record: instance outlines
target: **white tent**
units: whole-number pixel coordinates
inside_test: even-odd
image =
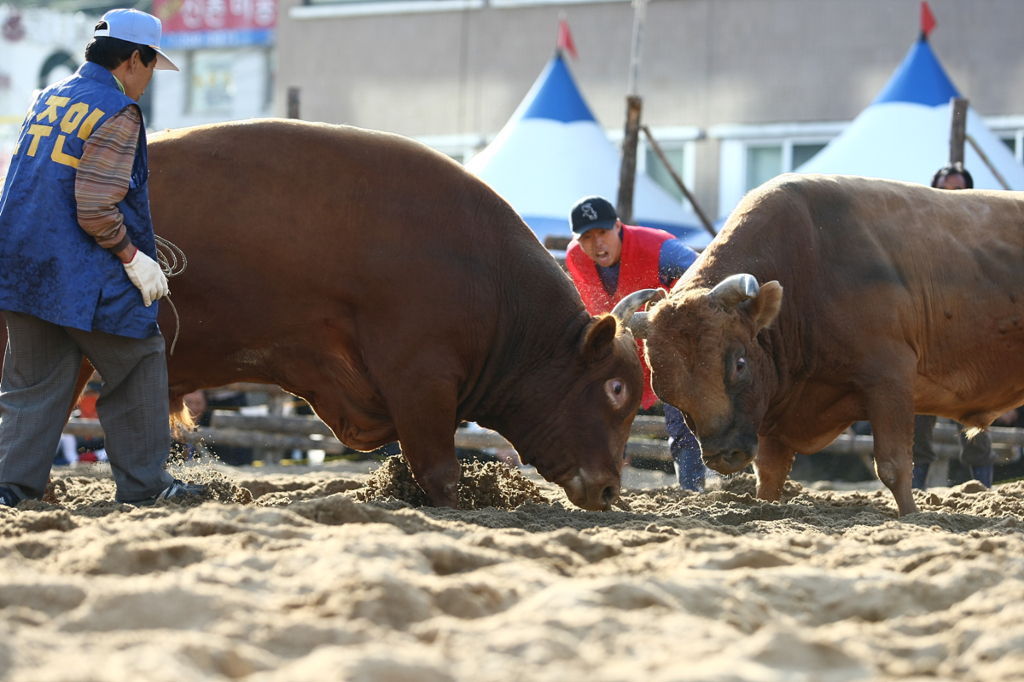
[[[802,173],[832,173],[882,178],[929,184],[934,172],[948,163],[951,115],[950,98],[961,96],[936,58],[923,33],[877,97],[851,124],[843,133],[795,171]],[[1024,190],[1024,167],[1017,163],[1008,147],[991,132],[973,109],[969,107],[966,129],[1012,190]],[[972,176],[975,188],[1004,189],[972,146],[966,143],[963,163]]]
[[[572,205],[586,195],[602,195],[614,203],[617,199],[621,158],[619,150],[608,139],[583,99],[560,54],[556,54],[548,63],[506,125],[486,148],[467,162],[466,167],[487,182],[515,208],[543,243],[546,235],[571,236],[568,218]],[[706,245],[711,239],[695,214],[687,210],[646,175],[638,173],[634,191],[633,223],[667,230],[693,246]]]

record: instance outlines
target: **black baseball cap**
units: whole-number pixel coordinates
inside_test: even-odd
[[[570,222],[572,231],[575,235],[579,236],[592,229],[610,229],[614,228],[618,219],[617,213],[613,205],[606,199],[600,196],[589,196],[581,199],[573,206],[570,215]]]

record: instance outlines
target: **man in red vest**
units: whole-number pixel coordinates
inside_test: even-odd
[[[697,254],[665,231],[642,227],[625,225],[619,220],[615,209],[607,199],[599,196],[588,196],[578,201],[569,215],[574,238],[567,252],[566,262],[573,280],[589,312],[593,315],[610,312],[621,299],[640,289],[665,287],[669,289],[696,259]],[[681,413],[673,406],[665,404],[666,425],[669,433],[669,443],[680,485],[687,490],[703,490],[705,470],[696,439],[686,426]],[[637,341],[646,384],[641,408],[648,409],[658,400],[651,386],[650,371],[643,357],[641,342]]]

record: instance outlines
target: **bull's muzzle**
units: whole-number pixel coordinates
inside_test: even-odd
[[[752,463],[757,453],[759,440],[756,431],[752,428],[747,420],[740,420],[719,431],[712,433],[698,430],[696,436],[701,448],[702,459],[707,466],[720,474],[727,475],[741,471]]]
[[[595,475],[578,468],[571,476],[558,482],[565,491],[567,496],[572,503],[583,509],[591,511],[608,511],[620,495],[620,476],[616,473],[610,473]]]
[[[708,467],[721,474],[726,475],[738,472],[744,469],[753,462],[756,452],[735,448],[708,452],[702,448],[702,459]]]

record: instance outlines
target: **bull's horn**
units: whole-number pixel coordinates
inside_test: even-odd
[[[664,289],[644,289],[633,293],[622,299],[610,313],[631,331],[636,338],[645,338],[647,329],[647,312],[637,312],[639,308],[650,302],[665,299],[665,293]]]
[[[641,311],[634,314],[626,325],[635,339],[646,339],[648,334],[649,324],[649,313],[646,311]]]
[[[717,305],[727,312],[732,310],[735,306],[758,295],[759,291],[759,285],[755,277],[749,274],[744,273],[730,276],[723,280],[709,292],[708,297],[710,302]]]

